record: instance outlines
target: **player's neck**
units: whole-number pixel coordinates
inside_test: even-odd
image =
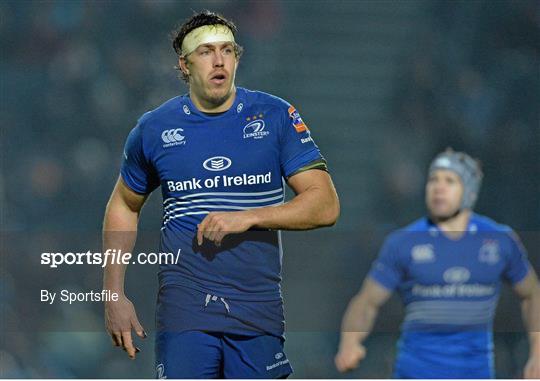
[[[226,100],[222,103],[217,105],[204,99],[196,94],[196,92],[190,89],[190,97],[192,102],[199,111],[206,113],[220,113],[225,112],[231,108],[234,103],[236,96],[236,88],[234,85],[230,94]]]
[[[440,230],[451,239],[457,239],[461,238],[466,231],[468,226],[471,215],[471,211],[467,209],[461,211],[455,216],[449,219],[442,221],[435,221]]]

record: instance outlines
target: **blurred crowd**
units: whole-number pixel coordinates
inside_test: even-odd
[[[422,207],[422,192],[412,186],[415,182],[408,179],[425,175],[428,164],[435,154],[449,147],[467,152],[481,160],[485,176],[477,209],[520,230],[539,230],[540,223],[540,111],[540,3],[532,1],[432,1],[426,5],[426,23],[421,26],[415,50],[411,52],[397,82],[391,109],[397,120],[392,134],[404,138],[388,147],[383,157],[392,158],[395,151],[404,159],[397,167],[392,160],[387,162],[387,190],[381,194],[381,211],[388,204],[387,215],[404,216],[400,224],[411,220],[421,209],[410,208],[410,204]]]
[[[18,230],[46,228],[53,229],[88,229],[98,225],[112,184],[118,173],[123,142],[140,115],[170,98],[188,91],[174,68],[177,59],[172,47],[170,35],[174,28],[202,5],[196,1],[166,1],[98,2],[65,0],[61,1],[4,1],[0,3],[2,45],[2,67],[3,169],[2,181],[3,229]],[[209,1],[207,6],[227,14],[234,14],[238,23],[247,18],[250,26],[278,9],[260,2],[229,2]],[[255,35],[248,27],[240,32],[250,35],[242,41],[265,38],[265,29],[260,27]]]
[[[101,330],[101,308],[64,310],[59,314],[42,316],[28,305],[37,302],[36,292],[39,281],[48,286],[99,287],[99,273],[76,269],[67,274],[50,276],[35,263],[45,244],[58,251],[60,246],[99,250],[98,233],[104,208],[119,170],[123,141],[139,116],[169,98],[188,91],[175,72],[176,57],[170,43],[169,32],[196,9],[208,8],[232,17],[240,27],[239,37],[247,51],[267,43],[287,25],[295,25],[300,35],[304,14],[289,15],[288,8],[303,1],[145,1],[63,1],[0,1],[1,88],[2,152],[0,179],[2,255],[0,274],[0,316],[4,332],[0,341],[0,377],[123,377],[152,377],[153,354],[148,348],[138,363],[128,363],[121,351],[111,352],[109,340]],[[393,122],[383,128],[392,138],[378,143],[381,180],[368,225],[351,241],[349,251],[363,251],[375,256],[378,243],[388,230],[407,223],[423,214],[423,181],[430,158],[448,146],[468,152],[482,160],[485,178],[477,209],[524,232],[540,230],[540,3],[536,1],[418,1],[418,17],[426,21],[418,26],[416,48],[405,53],[395,77],[392,94],[384,105]],[[499,376],[518,376],[526,345],[523,333],[497,339]],[[302,358],[302,346],[294,347],[294,340],[291,350],[297,349],[297,377],[338,377],[328,359]],[[255,54],[245,56],[239,73],[240,84],[250,87],[257,76],[257,70],[244,70],[243,66],[267,67],[291,64],[275,46],[273,61]],[[351,255],[335,269],[358,268],[358,279],[345,279],[344,283],[355,288],[371,264],[365,258]],[[160,221],[159,195],[153,195],[154,207],[146,208],[143,229],[156,230]],[[390,359],[381,366],[371,362],[362,377],[389,377]],[[371,353],[384,355],[394,343],[384,334],[379,340],[373,340]],[[328,333],[311,343],[333,350],[337,332]],[[334,306],[332,321],[337,321],[351,290]],[[151,311],[155,296],[147,293],[139,297]],[[93,239],[70,241],[74,234],[89,232]],[[24,319],[44,319],[30,330]],[[340,225],[337,231],[358,232],[358,227]],[[326,146],[330,156],[339,154],[340,146]],[[281,94],[287,94],[287,82],[278,84]],[[317,236],[310,236],[314,247],[323,244]],[[58,315],[62,318],[63,332],[56,330]],[[27,280],[34,280],[36,287],[23,288]],[[82,320],[86,332],[78,332],[76,326]],[[311,5],[305,0],[305,15],[309,15]],[[288,250],[294,251],[296,243],[291,241]],[[531,263],[540,264],[536,255]]]

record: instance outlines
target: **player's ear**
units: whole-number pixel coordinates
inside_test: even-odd
[[[189,70],[187,65],[187,61],[185,57],[181,56],[179,57],[178,66],[185,75],[189,75]]]

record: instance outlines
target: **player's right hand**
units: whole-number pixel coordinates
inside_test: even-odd
[[[134,346],[132,341],[131,330],[133,329],[140,338],[146,338],[147,336],[137,317],[133,304],[127,297],[122,295],[117,301],[111,301],[105,302],[105,323],[107,331],[111,337],[113,345],[117,347],[122,347],[127,353],[131,359],[135,359],[136,353],[140,352],[140,349]]]
[[[339,350],[335,358],[335,365],[338,371],[343,373],[352,370],[356,368],[361,360],[365,358],[366,354],[366,349],[362,344],[358,343],[353,343],[355,344],[342,345]]]
[[[540,379],[540,355],[532,353],[531,353],[524,370],[524,378],[527,379]]]

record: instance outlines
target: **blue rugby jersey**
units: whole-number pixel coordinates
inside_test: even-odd
[[[282,204],[284,200],[284,179],[306,165],[323,157],[296,109],[281,99],[265,93],[237,88],[236,98],[231,108],[221,115],[210,116],[198,110],[187,95],[176,97],[142,116],[127,138],[121,172],[124,182],[137,193],[148,194],[160,185],[163,197],[163,217],[160,251],[175,253],[181,249],[180,263],[176,265],[161,265],[159,277],[161,287],[169,285],[183,286],[212,295],[243,301],[281,301],[281,246],[279,233],[275,231],[251,231],[226,237],[221,247],[206,242],[200,248],[196,242],[197,226],[209,212],[236,211]]]
[[[370,277],[388,290],[397,290],[405,306],[405,315],[396,366],[397,375],[404,377],[437,378],[443,376],[453,378],[485,378],[493,376],[492,339],[491,331],[502,280],[514,285],[524,279],[530,268],[525,249],[509,227],[498,224],[486,217],[472,214],[466,233],[459,240],[452,240],[427,218],[423,218],[392,234],[387,238],[369,274]]]

